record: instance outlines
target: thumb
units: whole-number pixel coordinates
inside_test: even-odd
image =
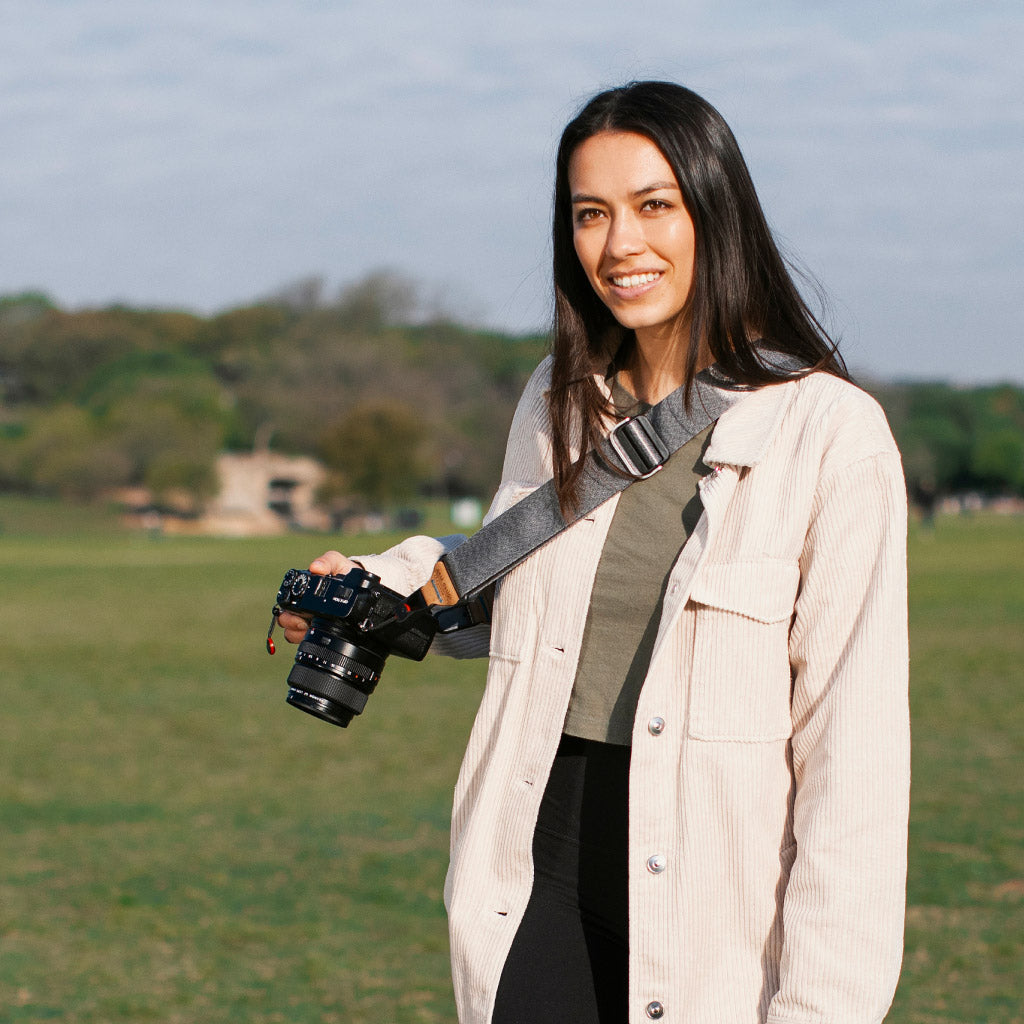
[[[317,557],[310,565],[310,571],[317,574],[326,575],[334,575],[343,574],[355,567],[355,563],[340,553],[332,550]]]

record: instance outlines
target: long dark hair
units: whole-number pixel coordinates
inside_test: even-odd
[[[574,151],[585,140],[605,130],[643,135],[657,146],[673,170],[695,230],[696,252],[693,287],[689,300],[690,334],[683,381],[692,385],[704,341],[721,370],[739,385],[762,386],[793,377],[763,359],[764,348],[795,356],[809,371],[823,370],[849,380],[849,375],[830,335],[801,297],[773,238],[736,139],[719,112],[695,92],[671,82],[642,81],[603,92],[592,98],[564,130],[557,154],[553,222],[554,317],[552,377],[548,400],[552,431],[555,484],[564,512],[575,504],[583,465],[581,457],[600,442],[611,406],[593,375],[626,358],[636,338],[620,325],[594,291],[574,250],[569,164]]]

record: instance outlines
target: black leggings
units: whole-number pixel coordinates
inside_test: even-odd
[[[563,735],[545,792],[533,841],[534,885],[525,915],[514,940],[498,988],[493,1024],[621,1024],[628,1020],[628,937],[627,822],[629,748]]]

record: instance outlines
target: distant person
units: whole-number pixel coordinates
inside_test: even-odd
[[[938,491],[934,479],[930,476],[923,476],[916,481],[911,491],[913,499],[920,512],[922,526],[929,530],[934,529],[936,511],[938,503]]]
[[[901,962],[909,776],[905,567],[906,494],[897,450],[878,404],[852,384],[830,338],[802,300],[777,250],[734,137],[718,112],[693,92],[671,83],[641,82],[595,95],[565,129],[557,156],[553,226],[555,308],[553,352],[534,372],[515,414],[492,518],[553,475],[565,510],[577,500],[580,456],[598,445],[613,422],[702,378],[730,390],[732,405],[649,478],[637,481],[550,541],[498,583],[492,625],[436,640],[438,651],[490,655],[488,678],[456,790],[446,893],[456,1000],[462,1024],[639,1024],[650,1021],[729,1024],[866,1024],[882,1020],[893,996]],[[458,540],[415,538],[359,562],[397,592],[411,593],[426,582],[437,558]],[[315,573],[342,573],[353,563],[332,551],[312,563]],[[301,641],[307,621],[281,614],[288,640]]]

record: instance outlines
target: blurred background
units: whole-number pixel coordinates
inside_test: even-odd
[[[365,717],[343,733],[284,707],[287,656],[262,655],[262,635],[282,572],[326,548],[376,550],[407,532],[472,531],[495,486],[515,398],[547,346],[551,167],[560,129],[592,92],[636,77],[687,83],[714,103],[734,128],[784,251],[823,286],[825,315],[855,376],[884,404],[903,454],[914,512],[910,545],[915,784],[906,966],[891,1021],[1024,1021],[1019,966],[1024,954],[1024,699],[1024,356],[1015,330],[1024,276],[1024,9],[1017,0],[683,1],[663,10],[608,3],[364,4],[318,0],[162,4],[121,0],[0,2],[0,679],[0,812],[6,852],[0,878],[0,1019],[15,1021],[453,1021],[441,889],[451,788],[482,681],[482,665],[392,664]]]

